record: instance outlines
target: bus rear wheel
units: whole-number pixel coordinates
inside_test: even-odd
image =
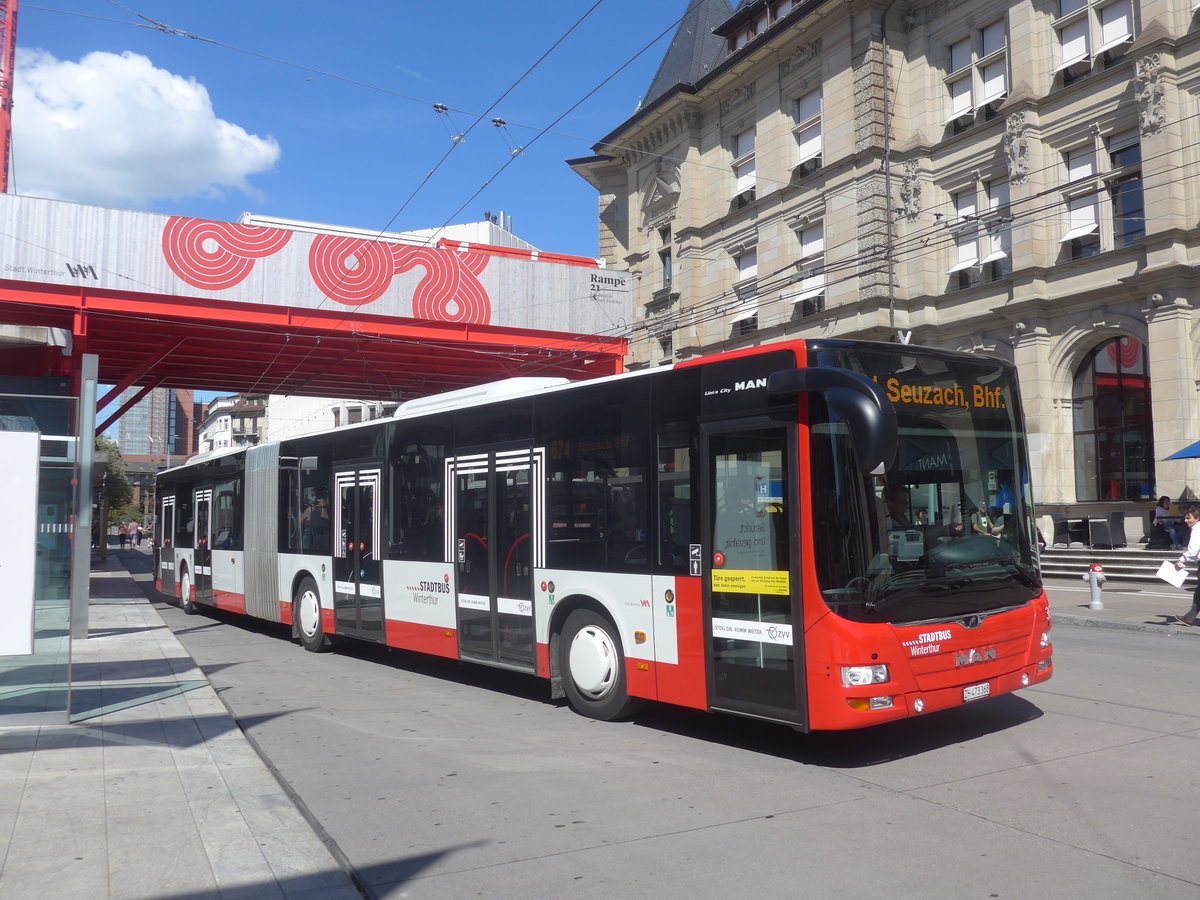
[[[641,706],[641,702],[630,698],[627,691],[623,654],[612,625],[605,618],[590,610],[580,609],[571,613],[566,620],[559,644],[559,665],[563,686],[571,706],[578,713],[598,720],[611,721],[627,716]]]
[[[180,606],[183,612],[188,615],[194,615],[197,611],[197,606],[191,597],[192,585],[192,580],[189,572],[185,569],[182,573],[180,581]]]
[[[297,632],[300,642],[305,649],[311,652],[325,652],[331,649],[331,641],[322,629],[322,616],[319,589],[311,578],[305,578],[298,585],[293,606]]]

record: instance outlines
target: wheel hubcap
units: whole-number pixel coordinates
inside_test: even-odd
[[[311,591],[305,591],[301,596],[299,605],[300,627],[306,636],[311,637],[316,634],[319,613],[316,595]]]
[[[601,628],[589,625],[580,630],[572,640],[568,659],[572,680],[581,693],[593,700],[603,699],[613,688],[617,675],[617,651],[609,635]]]

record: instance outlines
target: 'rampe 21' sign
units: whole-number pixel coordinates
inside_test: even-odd
[[[315,235],[309,250],[309,272],[315,285],[328,298],[353,307],[376,301],[390,286],[393,276],[420,266],[426,270],[412,297],[412,317],[422,319],[487,325],[491,319],[491,302],[479,278],[491,259],[487,254],[474,251],[457,251],[330,235]],[[252,271],[256,261],[279,252],[289,241],[294,233],[280,229],[177,217],[172,217],[162,232],[162,249],[167,264],[180,279],[195,287],[210,290],[225,290],[240,284]]]

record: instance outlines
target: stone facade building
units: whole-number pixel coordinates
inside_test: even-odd
[[[1162,459],[1200,437],[1197,348],[1200,344],[1200,6],[1195,0],[1016,0],[1008,5],[985,1],[747,0],[735,10],[724,0],[691,2],[641,108],[593,148],[596,155],[569,163],[599,191],[600,250],[611,268],[630,270],[634,304],[631,366],[653,365],[789,337],[846,337],[897,340],[1000,356],[1018,364],[1042,511],[1125,509],[1143,521],[1155,495],[1196,496],[1200,463]]]

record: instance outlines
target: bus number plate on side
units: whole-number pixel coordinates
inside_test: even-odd
[[[990,696],[990,682],[986,682],[980,684],[972,685],[964,688],[963,695],[963,702],[969,702]]]

